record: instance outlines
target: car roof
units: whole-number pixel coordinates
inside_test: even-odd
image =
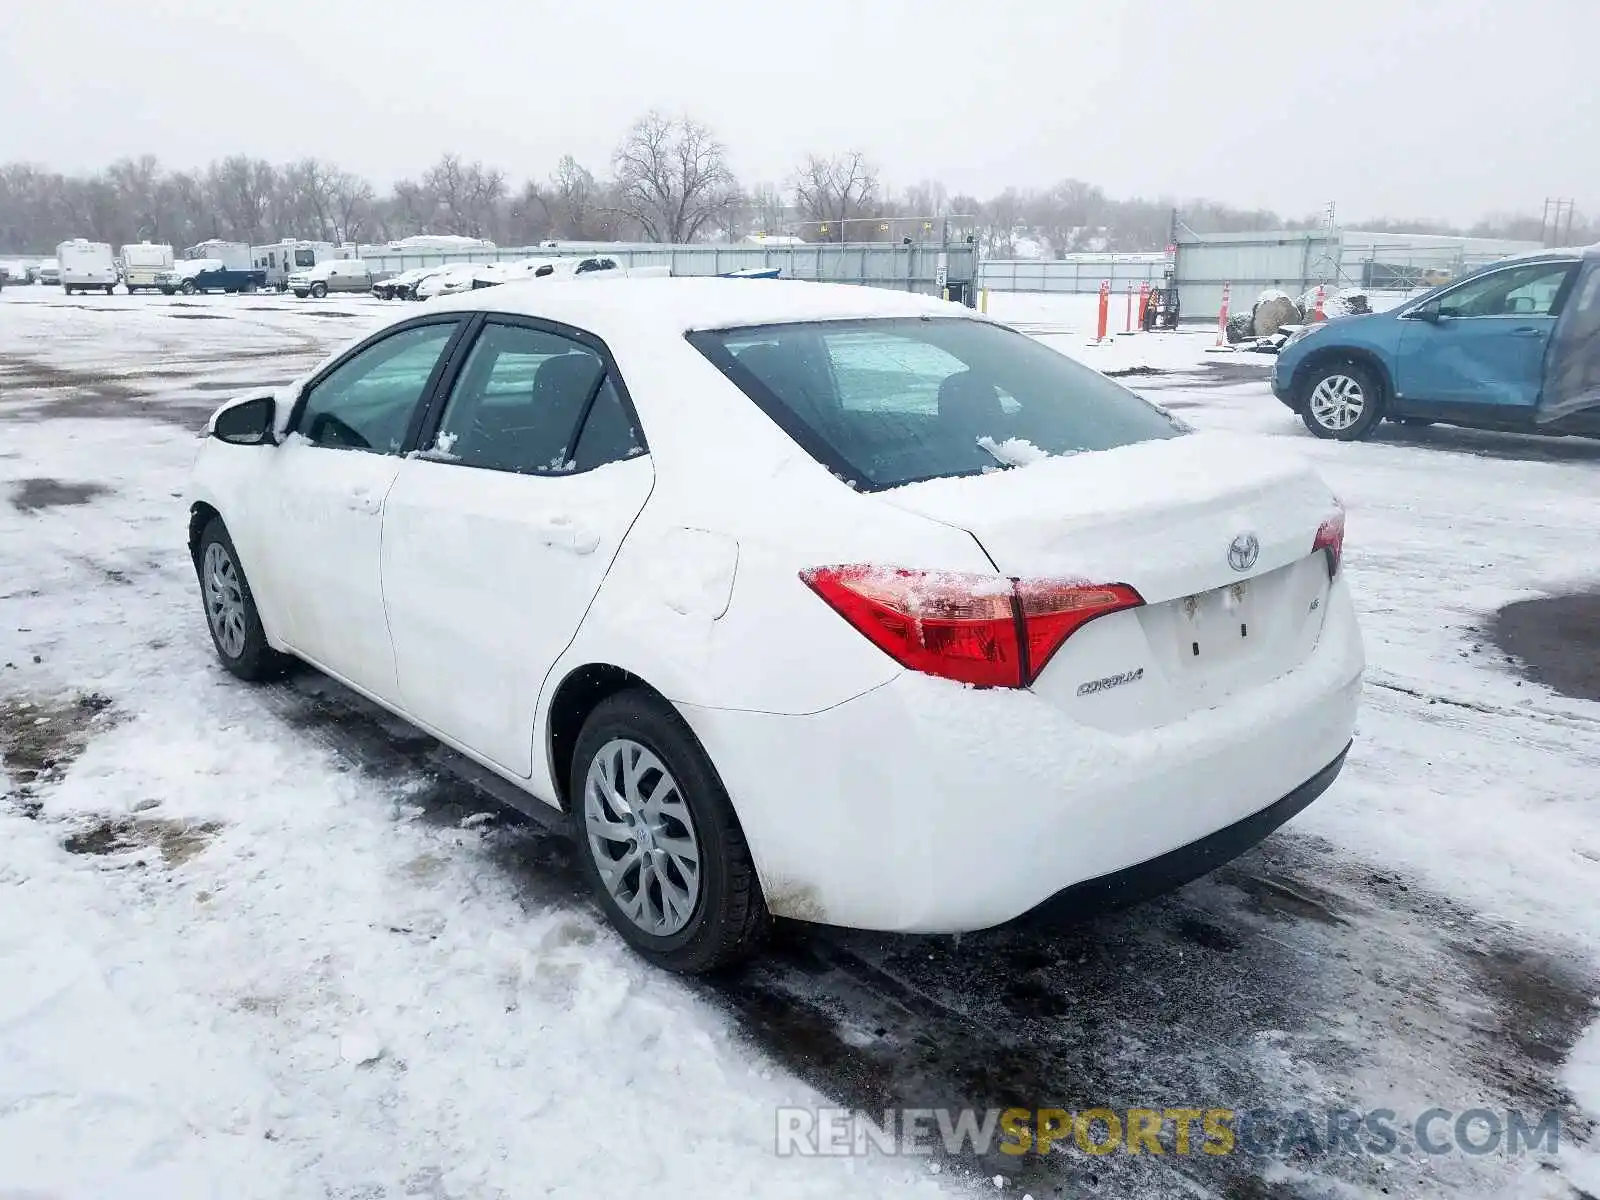
[[[1549,248],[1506,257],[1485,265],[1483,269],[1497,269],[1510,265],[1548,261],[1573,261],[1588,257],[1600,257],[1600,243],[1588,246],[1564,247]]]
[[[963,306],[914,293],[867,286],[788,280],[748,280],[713,278],[609,278],[598,276],[552,284],[547,280],[510,283],[437,301],[440,309],[502,312],[546,319],[584,329],[604,337],[616,333],[649,331],[674,332],[809,321],[932,316],[976,316]]]

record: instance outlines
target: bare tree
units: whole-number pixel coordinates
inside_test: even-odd
[[[784,233],[788,208],[782,192],[773,184],[764,183],[756,186],[748,195],[751,222],[755,232],[769,234]]]
[[[737,200],[737,184],[726,162],[726,150],[708,127],[686,116],[674,119],[653,111],[636,121],[613,154],[618,209],[638,225],[650,241],[680,243],[692,241]]]
[[[803,215],[816,224],[818,234],[825,240],[847,241],[847,227],[879,207],[879,182],[877,168],[858,150],[831,157],[811,155],[803,162],[792,181],[795,203]]]
[[[544,188],[531,179],[510,202],[507,217],[507,228],[512,242],[518,244],[529,244],[544,239],[552,229],[551,203]]]
[[[256,242],[263,240],[269,203],[276,184],[276,170],[269,162],[244,156],[232,156],[212,165],[207,174],[207,185],[213,194],[217,207],[226,219],[233,235],[243,241]]]
[[[462,236],[485,237],[495,232],[499,207],[507,192],[507,180],[503,171],[487,168],[480,162],[465,163],[455,153],[447,153],[422,176],[420,200],[431,198],[433,204],[422,222],[424,228]]]
[[[370,183],[357,175],[341,169],[334,172],[329,185],[329,199],[335,222],[335,240],[342,242],[359,242],[366,231],[374,199],[374,191]]]

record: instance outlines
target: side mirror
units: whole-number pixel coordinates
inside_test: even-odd
[[[277,445],[275,428],[277,409],[275,396],[268,394],[234,401],[220,408],[211,420],[210,435],[233,445]]]
[[[1442,314],[1437,303],[1431,302],[1418,308],[1407,314],[1409,318],[1423,321],[1432,324],[1437,324]]]

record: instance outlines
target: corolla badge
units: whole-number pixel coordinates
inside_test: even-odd
[[[1229,546],[1227,555],[1229,564],[1234,570],[1242,572],[1251,569],[1256,563],[1259,553],[1259,541],[1254,533],[1241,533],[1234,538]]]

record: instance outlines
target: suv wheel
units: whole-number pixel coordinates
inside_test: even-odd
[[[701,973],[745,958],[758,947],[770,923],[750,852],[730,802],[710,760],[680,715],[669,704],[642,690],[628,690],[604,699],[586,721],[576,743],[568,795],[583,872],[608,919],[637,952],[660,967],[683,973]]]
[[[1300,410],[1303,421],[1310,432],[1321,438],[1348,441],[1364,439],[1383,416],[1383,388],[1370,368],[1351,362],[1336,362],[1311,370],[1302,389]]]
[[[328,293],[328,289],[326,283],[318,282],[311,285],[309,292],[310,296],[314,298],[321,299],[326,297]]]

